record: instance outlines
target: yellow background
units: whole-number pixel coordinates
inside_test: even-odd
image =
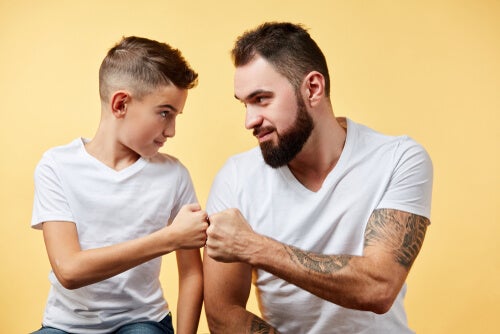
[[[332,98],[336,115],[344,115],[388,134],[408,134],[424,145],[433,159],[435,176],[431,225],[421,253],[408,278],[409,290],[406,302],[410,326],[420,333],[497,333],[500,310],[499,212],[500,196],[500,126],[500,0],[443,1],[296,1],[255,0],[251,1],[110,1],[0,0],[0,229],[0,333],[26,333],[39,327],[49,286],[47,276],[49,268],[41,233],[29,228],[33,195],[33,169],[44,151],[53,146],[64,144],[79,136],[93,137],[99,118],[98,67],[107,50],[124,35],[136,35],[165,41],[180,49],[200,75],[200,85],[191,91],[183,115],[178,119],[177,136],[162,149],[180,158],[190,170],[200,201],[204,206],[212,179],[227,157],[255,145],[254,138],[243,128],[244,108],[233,99],[232,77],[234,72],[228,54],[236,37],[245,30],[267,20],[287,20],[305,24],[326,55],[332,75]],[[177,282],[174,256],[166,256],[162,276],[166,295],[175,311]],[[203,314],[198,332],[208,332]],[[252,296],[249,308],[256,310],[255,300]]]

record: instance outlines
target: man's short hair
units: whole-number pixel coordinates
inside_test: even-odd
[[[283,22],[267,22],[252,30],[247,31],[241,36],[239,36],[231,53],[233,62],[236,67],[245,65],[258,55],[267,60],[278,72],[286,77],[297,90],[298,90],[305,76],[312,71],[318,71],[325,77],[325,95],[328,97],[330,93],[330,79],[327,64],[324,55],[319,47],[302,25]]]

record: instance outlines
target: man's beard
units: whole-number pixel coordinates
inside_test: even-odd
[[[292,127],[282,134],[277,133],[278,139],[278,144],[276,145],[270,140],[261,143],[260,146],[264,161],[273,168],[277,168],[288,164],[301,150],[311,134],[314,127],[314,124],[312,118],[308,113],[304,102],[301,97],[297,97],[297,117]],[[261,129],[256,129],[255,132],[262,131]],[[268,129],[272,131],[276,129]]]

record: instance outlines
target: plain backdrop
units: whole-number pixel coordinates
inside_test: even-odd
[[[99,120],[98,68],[108,49],[123,36],[136,35],[164,41],[180,49],[200,75],[199,86],[191,91],[183,114],[178,119],[176,137],[161,150],[179,158],[190,170],[200,202],[204,207],[213,176],[230,155],[252,148],[257,142],[244,128],[244,107],[233,98],[233,69],[229,55],[234,39],[244,31],[266,21],[290,21],[304,24],[323,50],[328,60],[332,81],[332,100],[336,116],[345,116],[388,134],[408,134],[425,146],[433,160],[435,175],[431,224],[421,252],[409,276],[406,304],[410,326],[419,333],[497,333],[500,308],[499,214],[500,194],[500,0],[369,1],[355,0],[298,1],[294,0],[149,1],[113,0],[107,1],[0,0],[0,281],[0,332],[5,333],[26,333],[39,327],[49,287],[47,276],[50,269],[41,232],[30,229],[33,194],[33,171],[43,152],[53,146],[65,144],[80,136],[92,138]],[[162,282],[174,314],[177,295],[177,272],[174,254],[163,257]],[[198,333],[208,333],[206,321],[203,314]],[[249,309],[259,312],[252,292]]]

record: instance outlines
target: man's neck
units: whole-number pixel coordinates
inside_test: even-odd
[[[311,136],[300,153],[288,164],[289,169],[301,184],[305,187],[314,192],[318,191],[321,187],[328,174],[333,170],[341,156],[345,143],[347,126],[345,118],[333,119],[327,123],[317,123],[316,127]]]

